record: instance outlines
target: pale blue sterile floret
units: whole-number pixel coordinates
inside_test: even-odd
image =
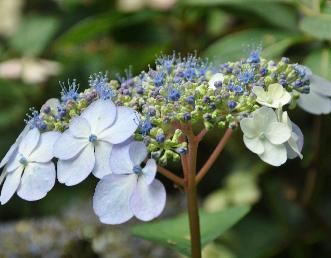
[[[93,207],[101,222],[108,224],[120,224],[129,220],[134,216],[143,221],[149,221],[160,215],[165,206],[166,198],[166,192],[162,183],[155,178],[157,167],[155,160],[149,159],[143,169],[140,164],[147,158],[147,147],[141,142],[132,141],[134,142],[128,142],[114,146],[110,160],[110,166],[113,173],[101,179],[97,186],[93,199]]]

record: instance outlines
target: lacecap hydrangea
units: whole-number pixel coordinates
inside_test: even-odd
[[[190,55],[183,58],[174,54],[157,58],[154,66],[136,76],[132,76],[128,71],[125,76],[110,80],[105,73],[90,75],[88,88],[80,93],[78,83],[74,80],[62,85],[61,99],[50,99],[41,107],[40,111],[32,110],[32,114],[28,117],[26,127],[1,162],[0,167],[3,168],[0,180],[3,184],[0,199],[3,205],[17,192],[21,198],[31,201],[43,198],[54,185],[56,180],[68,186],[79,184],[91,174],[100,179],[93,200],[94,210],[102,222],[110,224],[117,224],[125,222],[134,216],[144,221],[151,220],[162,213],[166,200],[165,187],[155,178],[158,167],[179,159],[188,152],[186,135],[182,128],[188,125],[201,128],[206,132],[212,128],[242,128],[244,144],[247,148],[258,155],[263,161],[275,166],[281,165],[289,158],[302,157],[303,136],[298,126],[291,121],[285,108],[294,108],[302,96],[310,96],[310,69],[290,63],[288,58],[283,58],[278,62],[266,60],[256,50],[248,58],[235,62],[230,62],[220,65],[215,65],[194,55]]]

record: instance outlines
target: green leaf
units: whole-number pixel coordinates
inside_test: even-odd
[[[133,228],[132,233],[135,235],[156,243],[162,245],[175,249],[185,255],[190,257],[191,250],[190,245],[190,237],[187,214],[183,214],[174,219],[170,219],[157,222],[154,222],[138,225]],[[216,213],[208,213],[202,212],[200,213],[201,235],[201,239],[202,247],[214,240],[244,217],[249,212],[250,208],[247,206],[233,207]]]
[[[297,30],[297,15],[295,9],[278,3],[254,2],[250,4],[245,3],[241,3],[234,5],[241,9],[252,12],[260,17],[266,21],[270,24],[280,27],[292,30]]]
[[[36,16],[29,16],[23,20],[22,25],[18,29],[14,36],[9,41],[10,46],[25,55],[32,56],[37,56],[41,54],[45,49],[50,40],[54,35],[58,29],[59,25],[58,21],[54,18],[50,17]]]
[[[192,5],[199,5],[206,6],[215,5],[234,4],[240,3],[244,4],[259,3],[264,3],[269,2],[267,3],[278,2],[289,3],[293,3],[296,1],[294,0],[185,0],[181,1],[185,4]]]
[[[307,16],[302,19],[299,26],[302,31],[306,33],[319,39],[331,39],[331,15],[319,15],[317,16]]]
[[[124,15],[120,13],[116,12],[109,12],[101,15],[89,17],[81,21],[74,25],[59,38],[55,44],[58,48],[67,45],[71,45],[80,44],[96,38],[105,33],[109,32],[114,28],[118,26],[124,26],[130,24],[134,24],[145,20],[150,18],[153,13],[149,12],[140,12],[135,14],[129,15]]]
[[[307,57],[304,62],[304,64],[308,67],[316,74],[328,79],[329,80],[331,80],[331,49],[329,48],[325,48],[323,49],[317,49],[311,52]]]
[[[234,33],[226,36],[220,39],[206,49],[204,55],[219,62],[224,62],[237,60],[243,57],[247,56],[249,51],[262,45],[263,49],[262,53],[264,57],[269,58],[279,57],[288,47],[297,42],[301,41],[302,36],[292,33],[281,31],[273,31],[262,29],[257,28],[255,29],[250,29]]]

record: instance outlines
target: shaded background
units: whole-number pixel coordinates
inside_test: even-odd
[[[26,0],[0,0],[0,155],[4,155],[24,125],[24,117],[30,106],[38,108],[50,97],[59,97],[61,88],[58,82],[76,78],[82,90],[86,87],[89,74],[101,71],[109,71],[113,78],[124,75],[127,68],[135,75],[153,65],[155,57],[161,53],[172,54],[174,50],[183,55],[194,52],[211,60],[216,64],[245,57],[253,50],[261,49],[264,57],[278,59],[282,56],[288,56],[294,62],[300,62],[310,67],[315,73],[331,80],[331,1],[317,0],[123,0],[119,1],[93,0]],[[296,159],[277,169],[263,164],[257,157],[244,148],[239,130],[199,188],[202,206],[209,211],[215,211],[232,205],[243,204],[253,204],[253,211],[233,229],[207,248],[204,254],[206,258],[252,258],[273,257],[286,258],[331,257],[331,178],[330,171],[331,149],[331,116],[315,117],[297,109],[291,112],[291,117],[302,129],[305,135],[304,160]],[[126,228],[120,230],[108,227],[101,227],[94,217],[83,218],[84,213],[92,214],[91,199],[97,180],[91,178],[83,183],[70,189],[57,184],[44,200],[34,203],[26,202],[15,197],[7,205],[0,207],[0,257],[162,257],[170,257],[167,252],[137,241],[125,235]],[[202,144],[199,159],[200,166],[208,156],[222,132],[215,130],[208,135]],[[181,208],[183,195],[163,178],[171,195],[167,215],[175,215],[178,202]],[[109,252],[107,239],[119,239],[115,246],[130,243],[129,250],[136,250],[138,243],[143,250],[141,255],[136,252],[115,252],[113,241]],[[106,235],[109,229],[123,237]],[[95,243],[96,238],[107,242],[102,249],[99,242]],[[8,244],[18,242],[23,251],[17,251],[17,246]],[[48,243],[38,246],[48,236]],[[54,252],[50,253],[48,247],[53,245]],[[88,224],[94,225],[87,229]],[[27,235],[27,240],[21,240]]]

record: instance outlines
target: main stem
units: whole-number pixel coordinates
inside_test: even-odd
[[[199,210],[197,196],[196,171],[197,152],[199,141],[192,131],[187,135],[188,139],[188,156],[187,154],[188,161],[188,165],[186,173],[186,182],[185,186],[187,198],[187,205],[189,220],[191,247],[191,258],[201,258],[201,246],[200,229],[199,214]]]

